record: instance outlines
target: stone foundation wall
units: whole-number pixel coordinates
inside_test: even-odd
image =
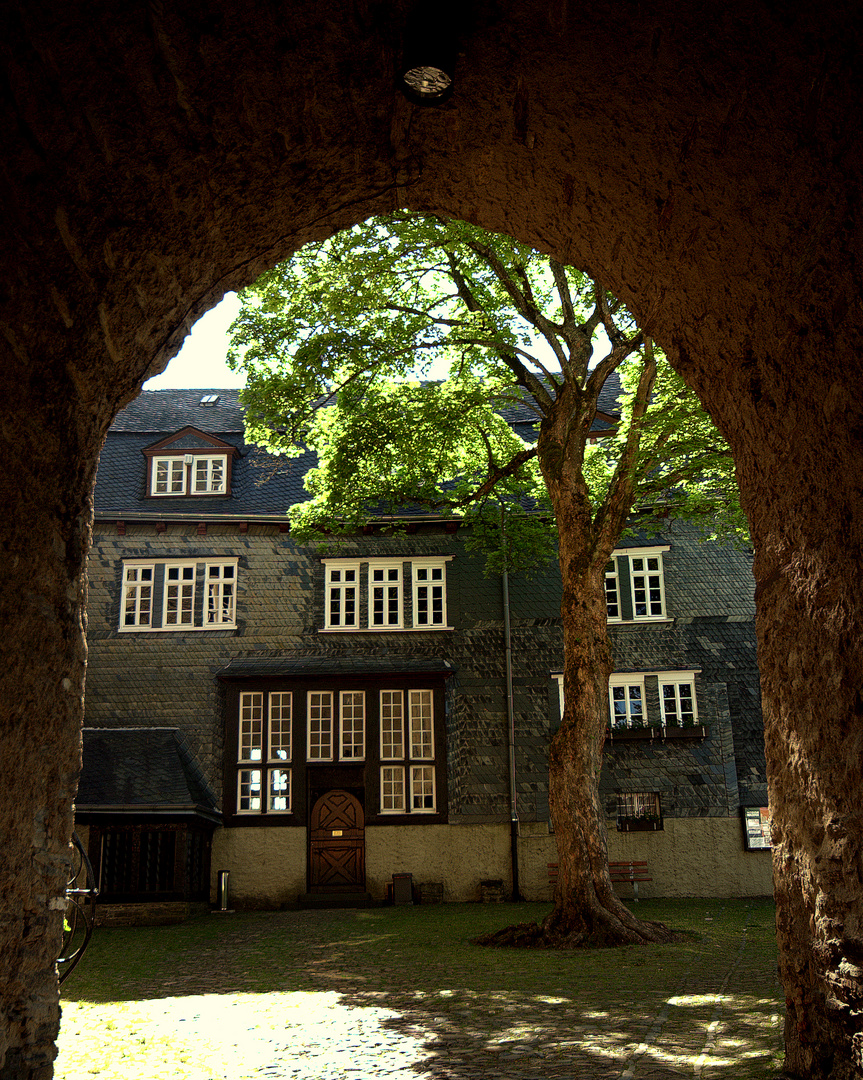
[[[739,817],[715,818],[664,819],[662,830],[648,833],[621,833],[610,827],[608,837],[609,861],[646,860],[651,881],[639,885],[639,897],[735,897],[772,895],[772,864],[770,851],[748,851],[744,850],[742,825]],[[520,885],[524,898],[530,900],[552,899],[552,889],[548,880],[547,863],[558,861],[553,835],[541,835],[538,830],[525,834],[524,829],[520,841]],[[632,892],[625,886],[619,889],[621,897],[629,898]]]
[[[736,818],[665,819],[661,831],[646,833],[609,833],[609,860],[646,860],[652,881],[639,885],[640,897],[715,897],[771,895],[772,891],[771,860],[769,851],[744,851],[741,821]],[[482,881],[502,879],[507,896],[511,888],[509,824],[374,827],[366,830],[366,888],[375,900],[384,901],[393,874],[412,873],[414,886],[428,882],[443,882],[443,902],[479,902]],[[230,870],[230,906],[269,909],[293,904],[306,889],[306,829],[217,829],[213,845],[212,899],[215,903],[218,870]],[[558,861],[554,838],[544,825],[523,825],[519,842],[520,891],[527,901],[544,901],[552,899],[547,863]],[[627,899],[631,892],[624,886],[620,893]]]
[[[155,925],[172,925],[193,917],[208,914],[211,906],[205,903],[171,902],[154,902],[152,903],[108,904],[96,905],[95,914],[95,926],[100,927],[113,927]]]

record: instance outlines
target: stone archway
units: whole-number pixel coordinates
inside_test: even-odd
[[[807,1076],[849,1077],[863,1070],[861,1035],[861,712],[861,419],[857,388],[861,351],[859,203],[863,189],[859,100],[860,12],[847,0],[825,11],[734,0],[716,9],[687,1],[623,8],[609,0],[577,8],[564,0],[522,0],[510,10],[478,0],[451,25],[459,53],[455,93],[443,108],[415,108],[393,89],[410,0],[308,5],[132,2],[115,11],[48,0],[41,6],[6,4],[2,44],[4,156],[0,281],[3,539],[1,763],[7,780],[0,806],[2,874],[0,1077],[49,1077],[58,1016],[51,958],[59,941],[59,895],[77,773],[85,662],[83,561],[89,540],[89,492],[100,442],[112,415],[174,353],[192,321],[229,288],[245,283],[306,240],[398,205],[444,211],[510,232],[594,271],[629,303],[701,395],[734,447],[757,548],[758,616],[772,800],[780,840],[776,858],[789,1066]]]

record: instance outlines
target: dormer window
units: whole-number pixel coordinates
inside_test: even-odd
[[[148,463],[147,494],[155,498],[215,496],[230,495],[231,468],[233,460],[239,454],[235,448],[214,437],[190,427],[143,451]]]
[[[227,455],[205,456],[187,454],[182,456],[154,458],[152,462],[150,494],[154,496],[218,495],[226,495]]]

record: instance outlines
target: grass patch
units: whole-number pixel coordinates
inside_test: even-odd
[[[63,988],[65,1029],[76,1044],[91,1022],[99,1026],[84,1073],[110,1079],[115,1073],[91,1069],[118,1065],[110,1047],[135,1059],[127,1076],[143,1076],[141,1054],[172,1060],[171,1076],[210,1080],[245,1075],[223,1047],[214,1060],[201,1060],[200,1026],[230,1005],[228,1020],[248,1007],[255,1019],[244,1037],[273,1054],[289,1031],[291,1047],[317,1037],[303,1019],[326,1007],[329,1024],[343,1010],[376,1030],[369,1049],[397,1036],[392,1054],[418,1039],[418,1054],[433,1053],[443,1039],[454,1076],[477,1073],[476,1054],[497,1072],[512,1058],[536,1074],[555,1076],[557,1066],[575,1076],[629,1060],[638,1050],[663,1014],[665,1018],[655,1046],[668,1039],[668,1077],[690,1075],[700,1054],[702,1080],[721,1075],[738,1080],[774,1076],[781,1061],[779,1022],[781,995],[776,977],[775,912],[771,901],[701,900],[670,901],[642,900],[635,908],[640,916],[661,921],[687,934],[685,942],[568,952],[479,948],[471,940],[513,922],[542,919],[548,904],[490,905],[471,904],[206,916],[178,926],[97,930],[84,959]],[[312,1054],[309,1076],[329,1058],[324,1050],[320,1061]],[[176,1036],[164,1043],[164,1028],[173,1022]]]

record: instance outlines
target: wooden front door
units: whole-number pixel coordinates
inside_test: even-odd
[[[310,827],[310,892],[363,892],[365,887],[364,840],[364,813],[361,803],[347,791],[333,790],[319,798],[312,809]]]

